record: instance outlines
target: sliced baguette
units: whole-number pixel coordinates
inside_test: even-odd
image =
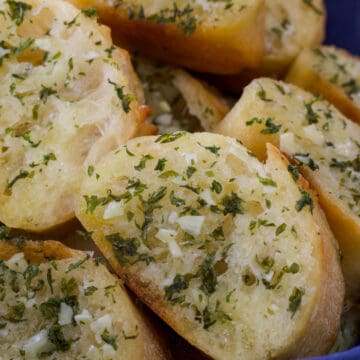
[[[1,107],[0,118],[0,221],[11,227],[40,232],[67,221],[74,217],[74,205],[83,172],[105,153],[134,136],[141,123],[145,118],[133,93],[143,97],[127,52],[113,46],[109,29],[96,23],[91,11],[80,11],[68,3],[61,1],[30,0],[25,2],[1,1],[0,6],[0,25],[2,30],[0,103]]]
[[[183,130],[192,132],[201,130],[210,131],[223,119],[230,109],[225,99],[220,93],[203,82],[193,77],[186,71],[157,63],[137,56],[133,60],[134,66],[143,86],[145,95],[145,103],[150,106],[152,112],[149,121],[158,127],[160,134],[176,131]]]
[[[351,119],[360,124],[360,59],[350,54],[344,50],[329,46],[322,46],[318,48],[304,50],[295,61],[287,74],[286,81],[290,82],[316,94],[320,94],[330,102],[334,104],[341,112]]]
[[[286,161],[276,148],[269,146],[267,164],[263,165],[248,151],[233,139],[207,133],[192,134],[180,132],[157,137],[136,138],[106,157],[97,167],[98,181],[91,177],[84,181],[76,214],[115,270],[145,303],[149,306],[184,338],[214,359],[252,359],[289,358],[326,353],[336,338],[342,306],[344,287],[335,241],[318,206],[316,198],[310,195],[306,180],[294,181],[288,171]]]
[[[298,0],[293,1],[273,0],[266,0],[266,15],[265,54],[260,68],[259,73],[271,75],[283,75],[291,63],[302,49],[319,45],[324,38],[325,32],[325,8],[323,0],[314,0],[310,1]]]
[[[0,273],[3,280],[1,289],[3,305],[0,310],[2,328],[1,333],[0,349],[3,359],[38,359],[39,357],[49,359],[144,359],[169,359],[160,341],[135,307],[120,283],[103,265],[81,251],[73,250],[55,241],[36,242],[30,241],[22,243],[0,240]]]
[[[231,75],[207,75],[208,79],[217,86],[228,91],[238,94],[242,92],[244,86],[248,85],[252,80],[258,77],[265,76],[280,78],[286,75],[290,65],[301,51],[305,48],[319,46],[324,38],[325,28],[325,8],[323,0],[308,1],[300,0],[285,1],[283,0],[266,0],[265,31],[265,51],[261,62],[255,69],[246,69],[239,74]]]
[[[344,256],[343,261],[343,268],[349,289],[356,291],[360,290],[360,148],[360,127],[345,117],[332,105],[295,86],[269,79],[259,79],[253,81],[244,91],[243,96],[215,131],[225,135],[230,135],[237,138],[262,160],[266,154],[266,143],[271,142],[298,164],[301,171],[320,195],[320,202],[326,214],[331,227],[339,243]]]
[[[245,67],[253,67],[259,64],[262,56],[264,45],[264,0],[235,0],[230,3],[225,0],[216,1],[179,0],[175,1],[165,0],[156,2],[149,0],[143,1],[69,0],[79,7],[94,7],[99,13],[101,20],[112,28],[114,36],[121,46],[127,49],[167,63],[203,72],[226,74],[237,73]]]

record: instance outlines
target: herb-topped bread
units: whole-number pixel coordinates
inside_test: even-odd
[[[354,123],[342,115],[335,107],[315,96],[295,86],[270,79],[259,79],[253,81],[244,91],[243,95],[235,106],[214,131],[237,138],[260,158],[266,158],[266,143],[273,143],[283,152],[291,158],[295,166],[291,168],[295,177],[301,171],[320,195],[320,202],[326,214],[332,229],[340,245],[343,255],[343,266],[345,277],[350,288],[360,289],[360,227],[360,126]]]
[[[295,0],[290,1],[276,0],[266,0],[266,16],[265,53],[260,72],[268,74],[279,75],[284,73],[290,64],[302,49],[318,45],[323,41],[325,29],[325,8],[323,0]]]
[[[231,74],[239,72],[245,67],[253,67],[259,64],[263,53],[264,45],[264,0],[222,0],[214,1],[206,0],[200,1],[196,0],[156,1],[147,0],[143,1],[133,0],[118,1],[96,0],[69,0],[79,7],[94,7],[99,13],[101,20],[112,28],[117,41],[125,48],[164,62],[198,71],[225,74]]]
[[[360,58],[351,55],[344,50],[329,46],[322,46],[317,48],[304,50],[295,61],[286,77],[287,81],[299,86],[316,94],[320,94],[330,102],[331,102],[342,112],[348,117],[360,124]]]
[[[267,76],[279,78],[285,75],[290,65],[302,49],[320,45],[324,37],[326,12],[323,0],[294,0],[290,1],[278,0],[266,0],[265,25],[265,33],[264,37],[265,49],[262,59],[258,66],[254,69],[246,69],[239,74],[233,75],[208,75],[210,80],[222,88],[240,95],[244,86],[250,83],[252,79],[262,76]]]
[[[203,130],[210,131],[223,119],[230,109],[226,102],[225,98],[218,92],[203,82],[193,77],[186,71],[150,61],[140,57],[135,57],[133,60],[135,70],[141,81],[144,90],[146,103],[152,109],[149,121],[158,127],[160,134],[182,130],[193,132]]]
[[[0,292],[1,296],[0,319],[0,350],[3,359],[108,359],[122,359],[126,360],[141,359],[164,359],[168,358],[156,336],[130,300],[126,292],[118,280],[99,261],[80,251],[72,250],[55,241],[14,243],[0,239],[0,273],[1,283]]]
[[[24,2],[0,1],[0,72],[2,80],[0,92],[0,221],[11,227],[35,231],[41,231],[65,222],[74,216],[74,204],[83,174],[103,154],[134,136],[144,117],[133,92],[140,90],[135,85],[137,81],[127,53],[112,45],[109,29],[98,24],[94,18],[94,11],[90,9],[79,10],[66,2],[34,0]]]
[[[295,180],[289,171],[287,162],[274,147],[269,146],[267,164],[262,164],[246,149],[233,139],[214,134],[177,132],[156,137],[145,137],[132,140],[107,156],[96,168],[99,178],[87,177],[83,184],[76,214],[114,269],[137,294],[147,304],[183,337],[214,359],[255,359],[286,358],[326,353],[334,342],[339,324],[344,288],[335,241],[317,204],[303,179]]]

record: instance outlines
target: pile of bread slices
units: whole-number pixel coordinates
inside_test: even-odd
[[[164,360],[169,359],[293,359],[325,354],[353,347],[360,338],[358,298],[360,293],[360,60],[342,50],[322,45],[326,12],[322,0],[178,0],[174,1],[98,0],[0,0],[0,283],[0,359]],[[167,323],[168,328],[147,310],[147,306]],[[171,328],[194,347],[171,335]]]

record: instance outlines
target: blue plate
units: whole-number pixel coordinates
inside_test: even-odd
[[[328,14],[326,44],[333,45],[346,49],[356,55],[360,55],[360,0],[325,0]]]
[[[356,55],[360,55],[360,0],[325,0],[328,14],[326,44],[333,45],[343,48]],[[360,360],[360,345],[351,350],[320,357],[312,358],[312,360]]]

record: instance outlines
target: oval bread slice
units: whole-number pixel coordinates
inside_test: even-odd
[[[339,243],[344,256],[343,261],[343,268],[349,288],[360,289],[360,135],[360,127],[345,117],[334,107],[327,102],[295,86],[269,79],[259,79],[252,82],[245,90],[243,96],[215,131],[225,135],[230,135],[237,138],[260,158],[264,159],[266,150],[265,145],[270,142],[277,146],[297,163],[305,176],[320,194],[320,202],[325,211],[331,227]]]
[[[150,106],[152,110],[149,120],[158,127],[160,134],[182,130],[191,132],[204,130],[210,131],[223,119],[230,109],[225,99],[220,93],[203,82],[195,78],[187,72],[178,68],[174,68],[139,57],[135,57],[133,61],[136,72],[140,79],[144,89],[146,104]]]
[[[1,329],[0,351],[4,359],[38,359],[39,357],[47,359],[155,359],[164,359],[168,358],[155,335],[130,300],[126,292],[118,280],[108,272],[104,265],[82,252],[70,249],[55,241],[36,242],[28,241],[18,244],[2,240],[0,244],[0,266],[2,307],[0,307]]]
[[[350,54],[344,50],[329,46],[322,46],[317,48],[304,50],[298,57],[290,69],[285,80],[316,94],[320,94],[335,106],[349,118],[360,124],[360,59]]]
[[[325,33],[325,22],[326,12],[323,0],[313,0],[309,1],[299,0],[286,1],[280,0],[266,0],[265,21],[265,33],[264,37],[265,47],[264,53],[261,61],[255,69],[247,69],[236,75],[207,75],[211,81],[221,88],[236,94],[241,94],[244,87],[250,83],[253,79],[263,76],[273,77],[277,78],[285,76],[290,65],[296,57],[304,48],[317,46],[321,44]]]
[[[174,1],[166,0],[159,1],[145,0],[140,1],[128,0],[123,1],[91,0],[69,0],[74,4],[80,7],[96,7],[102,21],[113,29],[114,36],[121,46],[127,49],[158,60],[178,66],[204,72],[224,74],[231,74],[239,72],[245,67],[254,67],[260,63],[264,47],[264,0],[234,0],[229,3],[227,0],[212,1],[206,0],[178,0]]]
[[[83,183],[77,216],[116,271],[137,294],[149,306],[187,340],[214,359],[253,359],[288,358],[325,353],[330,348],[336,337],[342,305],[344,286],[334,239],[313,196],[308,191],[306,183],[294,181],[287,169],[287,162],[274,147],[269,146],[269,157],[265,166],[233,139],[206,133],[191,134],[179,132],[155,137],[136,138],[107,156],[96,168],[99,180],[89,177]]]
[[[317,46],[322,42],[325,32],[325,8],[323,0],[306,1],[302,0],[289,1],[275,0],[266,0],[266,18],[265,53],[260,71],[264,74],[280,75],[284,73],[290,64],[303,48]]]
[[[96,23],[92,10],[78,10],[70,4],[57,0],[51,1],[36,0],[21,2],[3,0],[0,4],[1,18],[0,72],[2,79],[0,90],[0,221],[11,227],[39,232],[65,222],[74,216],[74,203],[83,173],[106,152],[134,136],[143,117],[134,94],[140,90],[136,87],[136,78],[127,53],[113,46],[109,29]]]

